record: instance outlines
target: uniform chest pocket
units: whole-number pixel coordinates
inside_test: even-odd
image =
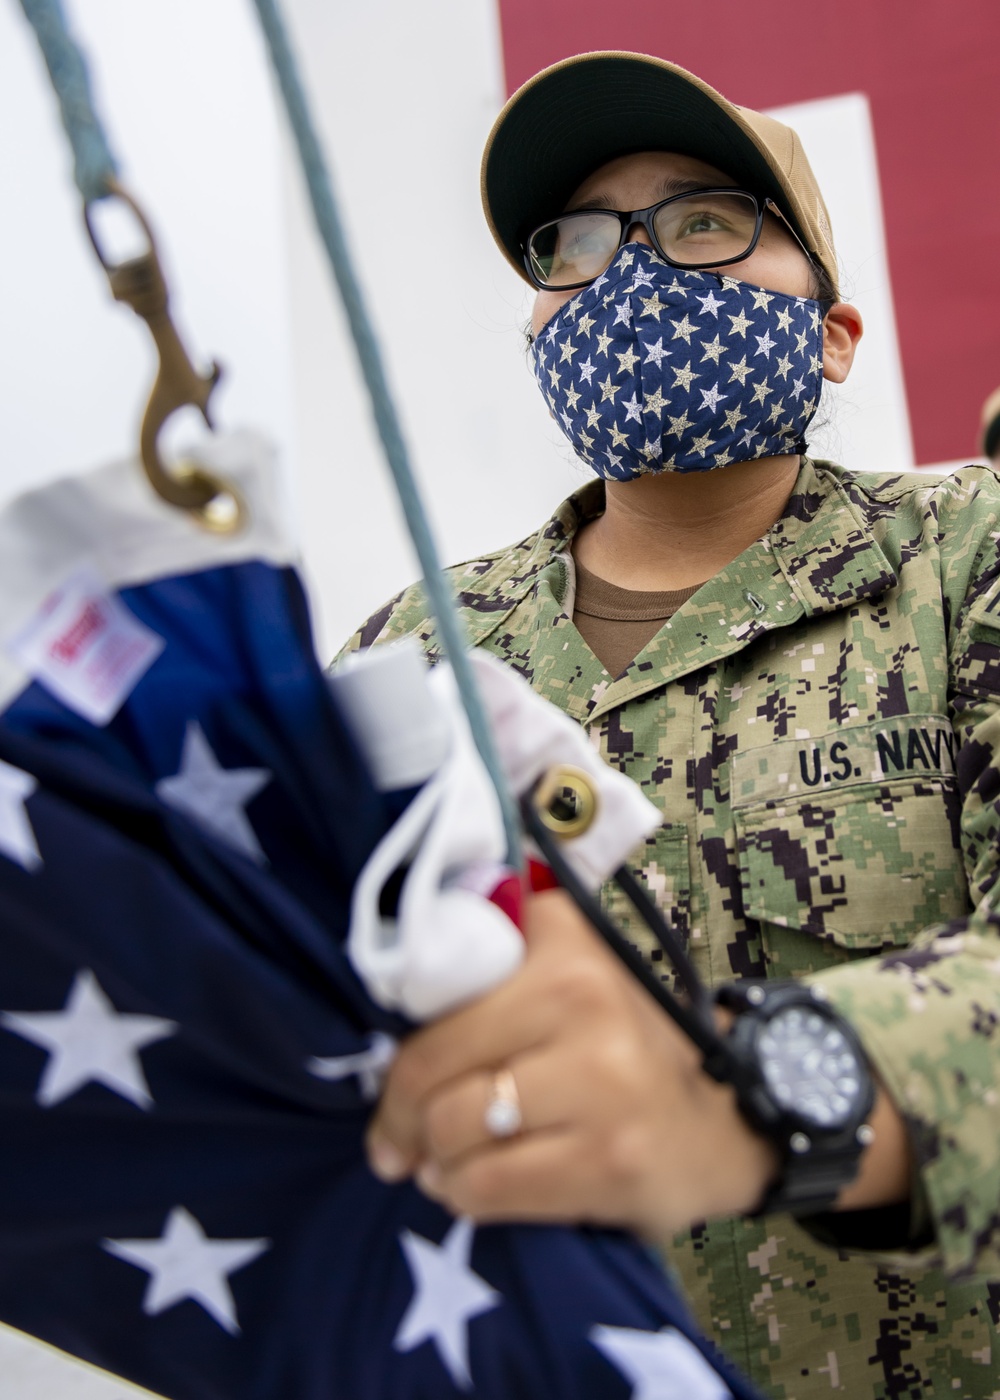
[[[907,944],[921,927],[961,916],[968,911],[968,890],[958,842],[958,796],[952,770],[951,728],[938,717],[904,717],[900,720],[844,730],[824,740],[777,744],[736,755],[733,764],[732,802],[745,913],[760,922],[812,934],[850,950]]]
[[[906,780],[861,787],[791,803],[742,807],[735,812],[741,883],[746,914],[757,920],[818,935],[851,950],[909,943],[923,926],[956,918],[968,911],[968,890],[960,854],[955,848],[950,810],[958,802],[953,779]]]
[[[922,927],[961,916],[969,907],[964,865],[957,844],[958,795],[952,773],[916,777],[910,774],[878,783],[827,784],[808,798],[803,794],[783,801],[734,791],[734,815],[744,910],[755,920],[817,935],[848,949],[869,949],[908,943]]]

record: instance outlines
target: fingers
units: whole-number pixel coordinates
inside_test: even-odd
[[[446,1084],[426,1104],[419,1102],[413,1106],[414,1116],[412,1126],[405,1121],[403,1109],[410,1107],[404,1096],[400,1106],[381,1111],[369,1129],[367,1146],[370,1162],[376,1174],[385,1180],[397,1180],[413,1173],[423,1160],[440,1158],[449,1161],[484,1143],[489,1137],[485,1127],[486,1110],[492,1093],[493,1076],[485,1071],[477,1071]]]
[[[565,1033],[565,1028],[591,1021],[623,975],[573,906],[560,891],[536,897],[530,904],[528,956],[521,970],[492,993],[409,1037],[390,1071],[379,1108],[368,1132],[368,1149],[373,1168],[383,1179],[396,1180],[410,1173],[425,1154],[425,1107],[447,1086],[479,1071],[480,1094],[487,1076]]]
[[[575,1221],[623,1225],[653,1236],[666,1235],[698,1219],[753,1209],[776,1169],[773,1149],[741,1116],[732,1090],[706,1075],[697,1049],[628,975],[560,894],[534,901],[525,962],[516,975],[491,994],[416,1034],[404,1045],[389,1074],[383,1098],[368,1135],[372,1168],[387,1181],[414,1174],[424,1190],[454,1211],[482,1221],[521,1220]],[[522,1115],[518,1133],[509,1137],[492,1136],[485,1116],[498,1071],[512,1074]]]
[[[452,1165],[468,1153],[491,1146],[499,1137],[487,1126],[487,1110],[492,1100],[496,1083],[496,1073],[478,1071],[446,1085],[427,1105],[424,1120],[424,1145],[427,1155],[440,1165]],[[521,1120],[516,1134],[522,1137],[536,1132],[557,1130],[565,1125],[577,1110],[576,1096],[569,1092],[556,1062],[550,1057],[534,1054],[517,1059],[505,1067],[513,1082]]]
[[[468,1091],[469,1076],[477,1084],[483,1110],[495,1067],[509,1063],[517,1050],[522,1052],[543,1043],[551,1027],[551,1013],[530,997],[511,998],[507,985],[491,995],[413,1035],[403,1047],[388,1076],[380,1104],[367,1135],[369,1157],[376,1173],[389,1181],[407,1176],[426,1153],[425,1119],[428,1102],[436,1101],[452,1084]]]
[[[487,1113],[494,1095],[495,1075],[484,1072],[477,1072],[446,1086],[426,1107],[424,1140],[428,1156],[438,1164],[451,1164],[472,1151],[485,1147],[498,1137],[487,1126]],[[517,1087],[517,1100],[520,1110],[519,1133],[532,1132],[532,1123],[525,1110],[523,1097]],[[536,1115],[533,1125],[536,1131],[540,1123]],[[524,1076],[522,1063],[521,1081]]]
[[[602,1220],[602,1188],[578,1133],[570,1126],[506,1140],[460,1158],[453,1166],[430,1165],[420,1170],[417,1179],[425,1193],[444,1204],[454,1214],[468,1215],[479,1222],[542,1220],[550,1222]]]

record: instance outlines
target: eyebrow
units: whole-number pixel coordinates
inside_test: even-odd
[[[657,188],[656,198],[651,203],[655,203],[673,196],[703,189],[717,187],[708,185],[704,181],[667,176]],[[598,192],[580,201],[571,201],[563,212],[567,213],[582,209],[591,209],[595,208],[617,210],[616,202],[607,193]]]

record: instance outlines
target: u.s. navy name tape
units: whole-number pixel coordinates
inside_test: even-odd
[[[731,803],[735,807],[866,784],[881,783],[903,776],[940,776],[954,773],[955,737],[949,720],[939,715],[907,715],[842,729],[819,737],[800,736],[736,753],[732,760]]]

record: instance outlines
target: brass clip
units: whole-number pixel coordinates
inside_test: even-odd
[[[140,439],[140,456],[150,484],[163,499],[190,512],[206,528],[220,532],[236,531],[246,520],[246,507],[233,485],[192,463],[180,463],[170,471],[161,459],[157,440],[166,422],[178,410],[189,405],[198,408],[209,428],[213,428],[208,403],[222,370],[214,361],[208,374],[198,374],[185,350],[169,313],[168,292],[149,223],[131,196],[115,182],[108,192],[125,203],[135,215],[148,241],[148,251],[119,265],[107,261],[92,224],[90,205],[85,205],[84,216],[90,240],[107,275],[114,298],[129,305],[149,326],[160,358],[157,376],[143,416]]]
[[[579,836],[588,830],[596,817],[599,805],[597,792],[592,780],[584,770],[572,765],[554,765],[543,774],[531,796],[541,821],[548,830],[558,837],[568,839]]]

